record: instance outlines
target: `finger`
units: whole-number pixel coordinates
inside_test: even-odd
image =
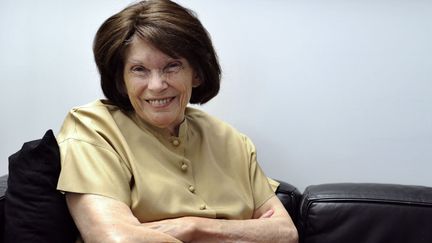
[[[272,209],[269,210],[259,217],[260,218],[269,218],[274,214],[274,210]]]

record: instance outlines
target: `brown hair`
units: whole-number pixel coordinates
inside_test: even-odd
[[[198,87],[193,88],[190,103],[204,104],[218,94],[220,86],[221,70],[216,53],[213,47],[209,34],[198,19],[194,12],[168,0],[150,0],[139,2],[129,6],[106,20],[98,30],[94,40],[93,49],[95,59],[101,78],[101,85],[104,95],[112,102],[125,110],[133,109],[127,94],[123,78],[124,61],[126,49],[130,39],[135,35],[147,41],[166,54],[175,58],[182,57],[186,59],[197,73],[201,83]]]

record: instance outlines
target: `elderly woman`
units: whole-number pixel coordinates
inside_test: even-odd
[[[218,94],[220,79],[220,67],[208,33],[192,12],[168,0],[151,0],[133,4],[106,20],[97,32],[94,43],[94,55],[101,77],[101,85],[107,100],[100,100],[71,110],[65,120],[61,130],[57,137],[61,151],[62,168],[57,188],[65,193],[70,211],[84,241],[89,242],[297,242],[297,233],[290,217],[272,190],[266,177],[256,161],[255,147],[248,138],[227,124],[199,110],[188,107],[188,103],[204,104]]]

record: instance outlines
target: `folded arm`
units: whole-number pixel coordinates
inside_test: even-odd
[[[122,202],[102,196],[87,194],[66,193],[66,197],[70,212],[85,242],[280,242],[297,243],[297,232],[288,214],[276,196],[271,198],[254,212],[253,220],[232,220],[212,219],[196,217],[186,217],[164,220],[148,223],[140,223],[127,205]]]
[[[245,220],[232,220],[214,219],[195,217],[187,217],[165,220],[142,224],[146,227],[157,230],[170,235],[185,242],[271,242],[278,243],[276,242],[298,243],[298,238],[297,231],[290,217],[281,203],[275,195],[263,205],[255,211],[253,219]]]
[[[106,243],[117,242],[128,242],[132,243],[139,242],[173,242],[177,243],[182,242],[177,239],[167,234],[144,227],[132,213],[129,207],[124,203],[107,197],[89,194],[66,193],[66,198],[69,210],[81,234],[81,236],[86,243],[97,243],[102,242]]]

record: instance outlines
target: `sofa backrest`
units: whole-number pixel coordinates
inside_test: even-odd
[[[307,187],[303,195],[300,207],[300,224],[299,229],[302,243],[322,243],[326,242],[337,243],[393,243],[397,242],[406,243],[432,243],[432,187],[385,184],[361,183],[337,183],[335,184],[326,184]]]

